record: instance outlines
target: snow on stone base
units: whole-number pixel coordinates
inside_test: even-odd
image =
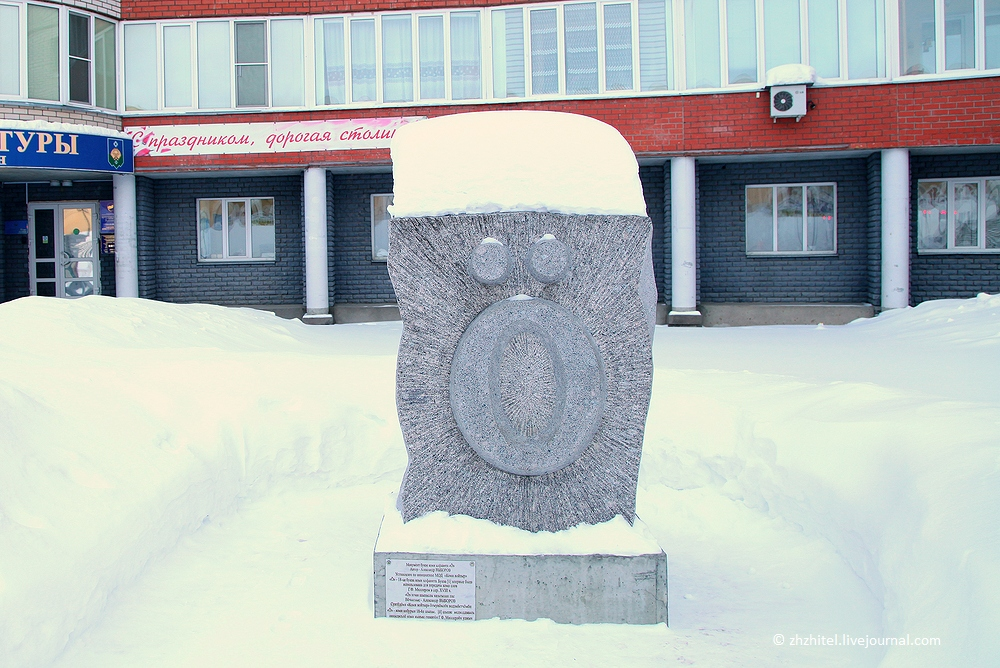
[[[397,130],[391,145],[394,185],[394,203],[389,210],[394,217],[434,216],[461,213],[486,213],[504,211],[542,211],[579,214],[647,215],[636,160],[628,143],[615,128],[592,118],[568,113],[533,111],[493,111],[444,116],[412,123]]]
[[[532,532],[463,515],[451,515],[442,511],[432,512],[404,524],[393,493],[385,504],[385,512],[374,552],[394,552],[448,554],[579,555],[599,554],[629,556],[649,554],[658,554],[662,550],[644,523],[637,516],[632,526],[620,515],[609,521],[594,525],[583,524],[557,532]]]

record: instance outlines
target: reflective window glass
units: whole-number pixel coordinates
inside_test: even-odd
[[[714,88],[721,86],[720,19],[718,2],[699,0],[685,0],[684,5],[686,44],[686,64],[687,88]]]
[[[419,89],[420,99],[445,99],[444,20],[443,16],[420,16],[418,23],[419,57]]]
[[[950,0],[944,4],[945,12],[945,70],[964,69],[970,69],[976,67],[976,58],[975,37],[976,33],[975,8],[975,0]]]
[[[758,80],[757,67],[756,13],[754,0],[727,0],[726,5],[727,15],[728,69],[728,81],[731,84],[752,83]]]
[[[126,24],[124,28],[124,49],[125,109],[129,111],[138,110],[155,110],[157,106],[157,74],[156,59],[157,41],[155,24]]]
[[[906,75],[933,73],[937,71],[936,60],[935,0],[907,0],[899,3],[899,35],[900,57],[900,73]]]
[[[305,103],[304,82],[304,25],[302,19],[282,19],[270,21],[271,104],[277,107],[301,106]]]
[[[197,34],[198,48],[198,108],[231,108],[231,88],[230,23],[221,21],[198,22]]]
[[[264,22],[235,22],[236,89],[237,106],[264,106],[268,104],[266,51],[266,27]]]
[[[558,49],[557,18],[556,9],[543,9],[529,11],[531,70],[531,94],[553,94],[559,92],[558,71]]]
[[[54,8],[27,4],[27,93],[29,98],[56,101],[60,100],[59,75],[59,10]]]
[[[270,259],[275,259],[275,236],[274,199],[269,198],[265,199],[251,199],[251,241],[253,258]]]
[[[168,25],[163,27],[163,63],[164,85],[164,107],[192,107],[191,37],[190,27],[186,25]]]
[[[346,102],[346,74],[344,24],[343,19],[316,20],[316,88],[317,104],[342,104]]]
[[[605,81],[605,86],[607,91],[630,90],[634,89],[633,76],[632,18],[631,4],[610,4],[604,6]]]
[[[0,5],[0,94],[7,95],[20,95],[20,39],[19,6]]]
[[[747,187],[746,192],[746,252],[765,252],[774,250],[773,233],[773,187]]]
[[[781,65],[801,63],[799,0],[764,0],[764,25],[765,71]]]
[[[350,20],[351,30],[351,58],[352,102],[377,101],[376,78],[376,42],[375,23],[374,19]]]
[[[95,82],[95,105],[107,109],[117,109],[116,88],[116,55],[115,24],[101,19],[94,18],[94,56]]]
[[[481,71],[480,12],[453,12],[450,16],[451,50],[451,80],[452,98],[457,100],[482,98]]]
[[[564,6],[564,32],[566,93],[571,94],[598,93],[597,8],[593,2],[585,4],[568,4]]]
[[[922,182],[918,184],[917,212],[918,226],[918,247],[922,249],[943,249],[948,247],[948,205],[947,182]]]
[[[390,15],[382,17],[382,62],[383,102],[404,102],[413,100],[413,54],[411,17],[407,15]]]
[[[848,78],[856,79],[881,77],[885,75],[884,56],[884,25],[882,3],[877,0],[846,0],[847,20],[847,38]]]
[[[673,84],[672,72],[669,66],[671,59],[671,17],[666,0],[638,0],[639,58],[640,88],[644,91],[669,90]]]
[[[71,101],[89,104],[91,100],[90,91],[90,17],[69,12],[69,61],[68,65],[69,77],[69,97]]]
[[[808,7],[809,47],[809,63],[816,71],[818,76],[826,78],[840,78],[840,52],[839,13],[837,0],[810,0]]]
[[[523,97],[525,93],[525,65],[523,9],[492,10],[493,60],[493,73],[494,97],[500,98],[513,97]]]

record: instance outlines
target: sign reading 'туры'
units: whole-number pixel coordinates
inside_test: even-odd
[[[475,573],[475,561],[418,561],[402,559],[386,559],[386,617],[394,618],[453,620],[476,620]]]
[[[396,117],[392,118],[350,119],[263,123],[235,123],[143,126],[127,127],[123,130],[133,139],[136,156],[180,156],[269,153],[387,148],[396,130],[407,123],[420,120],[424,117]]]

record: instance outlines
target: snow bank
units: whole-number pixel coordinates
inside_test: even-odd
[[[1000,654],[1000,533],[994,511],[1000,504],[1000,296],[932,302],[840,327],[656,328],[655,377],[636,510],[669,559],[671,628],[488,621],[460,624],[372,620],[370,567],[385,494],[398,485],[406,460],[392,397],[399,323],[312,328],[253,311],[96,297],[75,301],[31,298],[0,305],[0,666],[47,666],[67,647],[61,666],[326,665],[334,655],[346,665],[730,665],[991,666]],[[410,524],[464,547],[471,519],[434,514]],[[778,646],[775,634],[875,639],[874,647]],[[885,644],[885,638],[938,639],[936,646]],[[496,534],[493,544],[518,549],[518,536]]]
[[[583,524],[557,532],[531,532],[463,515],[450,515],[442,511],[433,512],[404,524],[393,494],[387,502],[375,550],[379,552],[400,552],[485,555],[505,554],[528,555],[639,555],[660,553],[661,549],[645,525],[638,517],[632,526],[620,515],[609,521],[596,525]]]
[[[229,514],[242,499],[266,490],[275,479],[291,475],[325,475],[356,482],[402,471],[406,458],[395,421],[393,400],[382,385],[364,380],[394,370],[394,339],[379,357],[352,354],[369,350],[355,342],[321,338],[298,321],[285,321],[266,313],[202,305],[176,306],[138,300],[89,297],[73,301],[31,297],[0,305],[0,665],[44,666],[103,612],[109,599],[206,521]],[[374,440],[397,445],[396,449],[373,451],[363,445]]]
[[[391,144],[394,186],[394,203],[389,210],[394,217],[406,217],[508,211],[543,211],[576,214],[604,214],[647,215],[635,157],[625,139],[611,126],[586,116],[555,112],[525,111],[493,111],[444,116],[412,123],[397,130]]]

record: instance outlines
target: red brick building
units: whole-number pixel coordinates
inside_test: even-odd
[[[393,128],[417,118],[491,109],[542,109],[589,115],[617,127],[635,151],[654,232],[654,260],[664,320],[714,323],[839,321],[928,299],[1000,292],[1000,0],[650,0],[520,3],[426,0],[367,2],[112,2],[81,0],[61,4],[0,0],[0,170],[3,234],[0,300],[29,294],[79,295],[94,291],[166,300],[261,306],[318,321],[391,317],[394,294],[385,269],[386,223],[392,185],[388,140]],[[84,167],[59,162],[74,133],[99,153]],[[114,140],[134,141],[134,171],[106,159]],[[99,230],[101,203],[114,203],[115,221]]]

